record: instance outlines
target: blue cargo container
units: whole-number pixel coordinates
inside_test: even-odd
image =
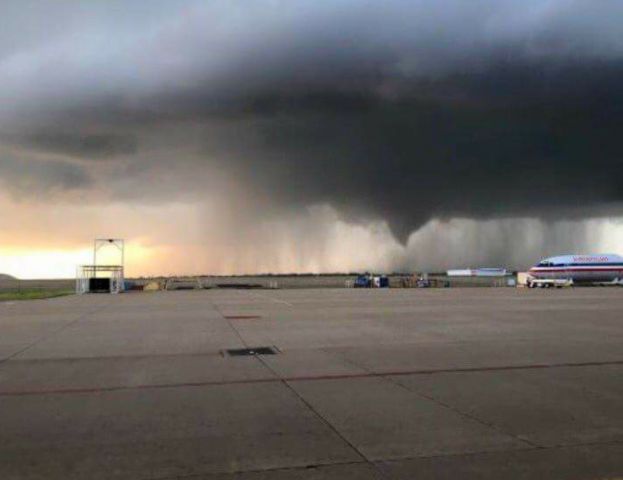
[[[371,287],[371,283],[372,281],[370,277],[366,275],[361,275],[356,278],[356,279],[354,283],[354,288],[369,288]]]

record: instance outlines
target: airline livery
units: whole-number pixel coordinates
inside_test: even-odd
[[[534,279],[564,279],[573,281],[575,283],[601,283],[605,282],[620,283],[623,279],[623,257],[616,254],[598,254],[594,255],[565,255],[552,257],[544,259],[528,271],[529,275]]]

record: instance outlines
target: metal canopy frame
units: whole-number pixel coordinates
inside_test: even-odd
[[[99,238],[94,240],[93,251],[93,265],[82,265],[77,267],[76,280],[76,294],[82,294],[90,292],[91,279],[106,278],[110,278],[110,293],[116,294],[122,292],[125,288],[124,271],[125,251],[125,244],[123,239],[107,238]],[[98,265],[97,260],[98,252],[102,247],[111,245],[116,247],[120,254],[120,264],[114,265]]]
[[[119,265],[123,267],[124,266],[125,246],[124,239],[114,238],[98,238],[94,240],[93,253],[93,265],[97,267],[97,256],[98,252],[102,247],[107,246],[115,246],[119,250],[120,254],[120,261]]]
[[[115,294],[122,292],[124,289],[124,282],[123,267],[118,265],[101,265],[97,266],[93,265],[82,265],[77,268],[76,283],[76,293],[79,294],[90,293],[90,281],[97,278],[102,279],[106,278],[110,279],[110,293]]]

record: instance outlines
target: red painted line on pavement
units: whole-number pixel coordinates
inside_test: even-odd
[[[164,384],[150,384],[80,388],[59,388],[35,390],[0,391],[0,397],[48,395],[53,394],[82,394],[103,393],[119,391],[146,390],[173,388],[216,386],[239,385],[247,385],[269,383],[307,381],[338,380],[396,376],[441,374],[446,373],[467,373],[543,369],[554,368],[623,365],[623,360],[616,361],[544,364],[532,364],[482,367],[404,370],[376,372],[366,372],[346,374],[332,374],[308,376],[282,377],[267,377],[263,378],[221,381],[188,382]]]

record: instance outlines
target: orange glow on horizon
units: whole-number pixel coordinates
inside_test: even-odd
[[[93,248],[41,250],[35,249],[0,248],[0,274],[7,274],[20,279],[58,279],[75,278],[76,268],[81,265],[93,264]],[[125,258],[126,276],[134,276],[142,274],[143,270],[147,269],[150,261],[158,247],[146,247],[137,243],[127,243],[125,250]],[[98,264],[119,264],[118,256],[103,249],[98,254]]]

